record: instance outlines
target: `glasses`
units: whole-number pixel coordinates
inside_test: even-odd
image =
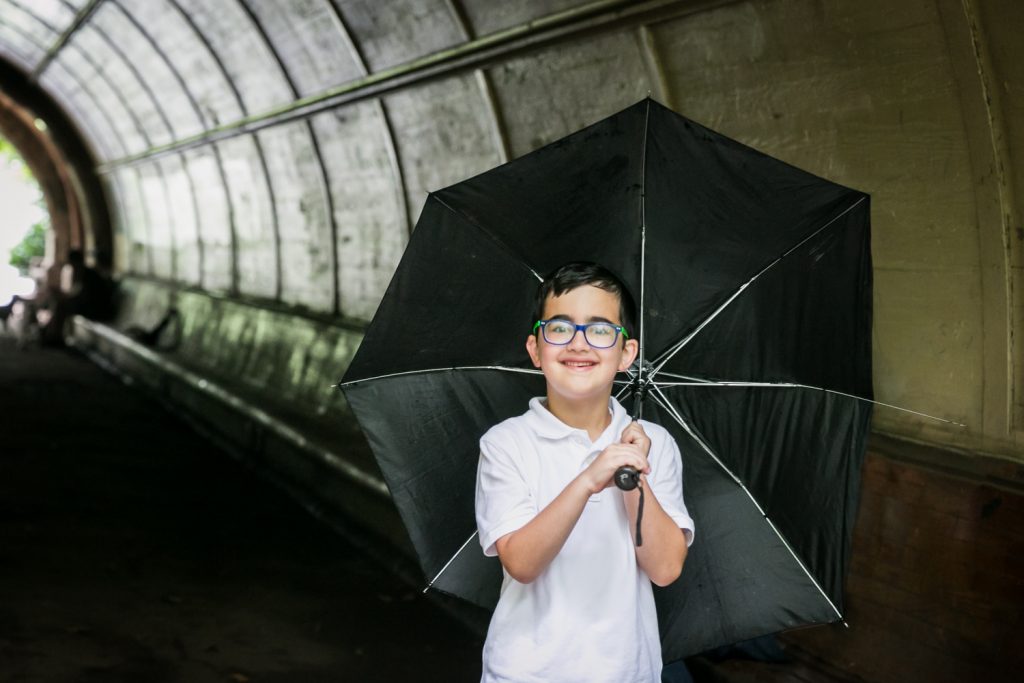
[[[548,320],[538,320],[533,327],[534,334],[540,327],[544,340],[548,343],[554,345],[566,345],[570,343],[578,331],[582,331],[586,341],[591,347],[603,349],[612,347],[616,344],[620,331],[624,339],[628,339],[629,335],[624,327],[605,322],[597,322],[582,324],[576,324],[570,321],[562,319],[552,319]]]

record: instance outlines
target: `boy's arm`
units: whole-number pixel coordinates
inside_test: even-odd
[[[641,531],[644,545],[635,546],[636,523],[640,497],[639,488],[623,494],[638,564],[654,584],[664,587],[675,581],[681,573],[687,554],[688,546],[686,534],[662,506],[655,493],[653,486],[649,485],[646,475],[642,475],[641,480],[644,491],[644,508]],[[652,443],[639,423],[633,422],[624,431],[622,437],[623,442],[634,444],[648,454]]]
[[[553,500],[529,522],[519,529],[503,536],[496,541],[495,546],[502,564],[511,577],[523,584],[531,583],[544,571],[561,549],[580,517],[591,494],[578,476]]]
[[[654,584],[663,587],[675,581],[681,573],[687,554],[687,543],[685,533],[663,509],[652,488],[643,476],[644,496],[644,510],[642,522],[643,545],[635,548],[637,562]],[[630,523],[630,532],[634,537],[635,544],[636,521],[640,495],[638,489],[623,494]]]
[[[615,471],[623,465],[632,466],[642,472],[648,469],[646,456],[635,445],[619,443],[608,447],[554,499],[530,521],[520,528],[499,538],[495,544],[501,562],[510,576],[521,583],[529,583],[536,579],[550,564],[557,555],[574,528],[587,504],[589,497],[614,484],[612,479]]]

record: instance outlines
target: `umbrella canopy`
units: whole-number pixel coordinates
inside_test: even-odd
[[[640,359],[615,388],[621,400],[640,392],[645,416],[670,430],[682,450],[685,498],[698,530],[680,580],[656,592],[665,661],[762,634],[841,618],[842,588],[855,514],[871,401],[871,275],[868,196],[799,170],[700,126],[648,99],[533,153],[430,195],[401,262],[341,386],[366,433],[431,586],[487,607],[496,604],[502,576],[498,559],[484,557],[475,536],[474,495],[480,436],[500,420],[525,412],[529,397],[544,394],[544,379],[531,365],[523,346],[530,329],[534,293],[543,275],[570,261],[596,261],[618,275],[638,301]]]

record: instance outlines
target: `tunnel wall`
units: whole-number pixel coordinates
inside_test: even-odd
[[[359,329],[374,314],[427,193],[536,148],[650,94],[701,123],[812,172],[873,194],[875,281],[875,386],[877,399],[967,425],[961,427],[886,408],[876,410],[874,429],[911,440],[1024,461],[1021,274],[1022,90],[1021,5],[1010,0],[927,1],[595,2],[524,0],[499,4],[466,0],[368,2],[234,0],[216,5],[190,0],[57,2],[29,10],[24,3],[0,3],[0,50],[58,98],[88,134],[115,214],[115,257],[122,276],[247,304],[255,321],[266,306]],[[323,370],[332,380],[343,373],[352,344],[345,342]],[[274,372],[273,393],[303,393],[290,372]],[[236,362],[224,354],[209,357],[211,372],[225,372]],[[268,356],[286,340],[267,334]]]

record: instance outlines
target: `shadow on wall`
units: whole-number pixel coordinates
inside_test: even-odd
[[[161,351],[174,351],[180,346],[182,338],[182,322],[180,312],[172,305],[154,327],[148,328],[135,324],[126,327],[125,334],[134,340],[145,346]]]

